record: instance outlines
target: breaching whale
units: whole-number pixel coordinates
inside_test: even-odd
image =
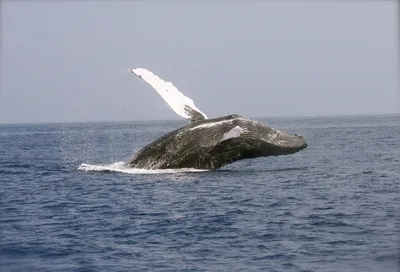
[[[177,114],[191,121],[188,125],[171,132],[157,139],[140,150],[125,164],[130,167],[148,169],[172,169],[176,168],[217,169],[239,160],[263,157],[293,154],[307,147],[304,137],[278,130],[258,121],[249,119],[236,114],[210,119],[194,105],[193,100],[187,97],[182,93],[170,82],[166,82],[148,70],[143,68],[129,69],[134,74],[148,83],[157,91]]]

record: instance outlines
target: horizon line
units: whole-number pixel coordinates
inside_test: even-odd
[[[141,122],[153,122],[157,121],[176,122],[182,122],[189,121],[188,119],[180,118],[174,119],[141,119],[119,120],[82,120],[76,121],[41,121],[27,122],[23,121],[19,122],[0,122],[0,125],[18,125],[31,124],[29,125],[38,124],[36,125],[45,124],[73,124],[96,123],[118,123]],[[365,113],[345,114],[332,114],[310,115],[290,115],[262,116],[264,117],[259,116],[247,117],[248,118],[257,120],[258,119],[275,118],[279,119],[286,118],[294,119],[299,118],[297,119],[310,118],[321,118],[344,117],[355,117],[392,116],[400,115],[400,111],[396,113],[379,113],[369,114]]]

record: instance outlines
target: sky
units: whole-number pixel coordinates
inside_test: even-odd
[[[148,69],[162,78],[173,83],[181,92],[193,99],[197,107],[211,118],[235,113],[246,117],[307,116],[400,113],[397,9],[394,1],[179,1],[3,1],[1,19],[1,42],[0,123],[116,121],[181,119],[148,84],[125,70],[140,67]]]

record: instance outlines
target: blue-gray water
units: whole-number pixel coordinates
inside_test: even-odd
[[[398,222],[400,198],[400,116],[392,116],[301,118],[269,118],[264,120],[274,127],[305,136],[309,145],[307,149],[293,155],[241,161],[214,172],[141,174],[113,171],[87,171],[78,169],[84,162],[88,170],[100,164],[105,168],[115,169],[116,162],[127,160],[138,149],[158,137],[182,125],[186,122],[146,122],[67,124],[0,125],[0,271],[269,271],[399,271],[399,229]]]

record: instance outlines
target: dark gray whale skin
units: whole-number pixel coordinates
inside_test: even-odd
[[[307,143],[303,137],[296,134],[293,135],[282,131],[276,130],[260,122],[241,117],[240,115],[235,114],[212,119],[205,119],[193,122],[184,127],[171,132],[161,137],[143,148],[136,153],[131,160],[125,164],[129,167],[147,169],[175,169],[184,168],[205,169],[214,170],[239,160],[262,157],[292,154],[297,152],[307,147]],[[225,133],[238,126],[244,130],[238,137],[222,140]]]

